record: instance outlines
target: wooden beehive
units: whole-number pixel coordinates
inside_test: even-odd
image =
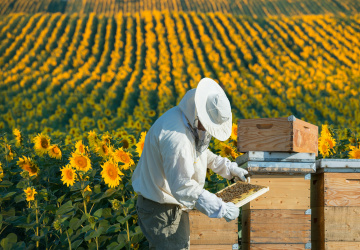
[[[277,118],[242,119],[238,119],[238,152],[259,151],[297,152],[302,152],[318,154],[318,127],[314,125],[298,119],[293,116]]]
[[[238,220],[235,220],[228,222],[223,218],[210,218],[197,210],[192,210],[189,212],[190,230],[190,245],[192,250],[206,250],[211,249],[216,250],[237,249],[238,243]]]
[[[350,159],[321,159],[317,161],[317,173],[312,175],[311,186],[312,231],[311,238],[314,249],[344,249],[351,250],[360,249],[360,160]]]
[[[269,191],[263,195],[242,207],[242,249],[307,249],[311,248],[311,221],[310,198],[310,173],[315,173],[315,154],[303,153],[270,152],[250,151],[236,159],[236,162],[252,174],[251,183],[256,185],[269,186]]]

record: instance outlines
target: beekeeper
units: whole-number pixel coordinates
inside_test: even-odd
[[[212,218],[224,218],[228,221],[236,219],[239,215],[239,208],[230,202],[225,203],[214,194],[204,189],[207,167],[228,180],[238,176],[243,181],[247,181],[245,177],[247,171],[238,167],[237,163],[212,153],[208,148],[212,136],[221,141],[227,140],[231,134],[232,128],[232,116],[230,103],[223,89],[213,80],[209,78],[202,78],[196,89],[192,89],[187,92],[178,105],[169,110],[156,120],[146,135],[142,155],[132,177],[132,185],[138,196],[136,207],[138,214],[138,222],[150,245],[150,249],[189,249],[189,220],[187,210],[195,207],[203,213]]]

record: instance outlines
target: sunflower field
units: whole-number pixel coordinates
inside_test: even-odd
[[[131,176],[141,155],[146,133],[157,118],[177,104],[188,90],[195,87],[202,77],[214,78],[224,88],[232,106],[234,124],[231,137],[225,142],[213,140],[209,146],[212,151],[233,160],[240,154],[236,151],[237,137],[236,120],[242,118],[284,117],[291,115],[319,126],[319,158],[360,158],[360,104],[359,100],[360,80],[360,1],[301,0],[221,1],[186,0],[158,1],[89,0],[85,1],[64,0],[0,1],[0,246],[4,249],[146,249],[147,243],[137,224],[135,208],[136,197],[131,184]],[[231,183],[209,170],[207,174],[205,188],[214,193]]]

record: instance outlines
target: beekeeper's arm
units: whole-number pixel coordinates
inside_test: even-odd
[[[248,174],[248,171],[242,168],[238,167],[238,165],[236,162],[232,162],[228,159],[224,157],[219,156],[213,153],[208,149],[207,150],[207,156],[208,168],[212,170],[212,171],[229,180],[235,177],[239,177],[241,181],[246,182],[250,182],[250,178],[245,178],[245,175]]]
[[[187,138],[180,138],[181,136],[177,139],[178,143],[160,143],[160,148],[164,166],[165,176],[167,180],[172,194],[178,202],[189,208],[193,208],[195,206],[201,212],[212,218],[220,218],[224,217],[227,221],[233,220],[239,216],[239,209],[232,203],[226,203],[222,201],[222,199],[204,189],[196,181],[191,178],[194,174],[194,168],[193,164],[194,160],[193,153],[193,147]]]

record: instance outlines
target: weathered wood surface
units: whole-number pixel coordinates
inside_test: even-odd
[[[233,244],[229,244],[225,245],[191,245],[190,248],[192,250],[232,250],[233,248],[232,249]]]
[[[340,242],[326,242],[325,245],[325,249],[328,250],[359,250],[360,248],[360,242],[342,242],[338,241]]]
[[[244,206],[243,209],[310,209],[310,180],[305,180],[303,176],[283,176],[261,175],[254,175],[251,179],[252,184],[260,185],[269,187],[269,191],[263,195],[256,199],[250,202],[249,206]]]
[[[317,156],[318,152],[318,127],[312,124],[306,122],[299,119],[296,119],[293,123],[293,147],[292,151],[299,152],[312,152],[316,154]]]
[[[302,244],[256,244],[246,243],[242,243],[242,250],[305,250],[305,244],[301,243]]]
[[[288,117],[284,117],[280,118],[271,118],[249,119],[239,119],[238,124],[238,152],[257,151],[274,151],[297,152],[304,152],[315,153],[317,156],[318,138],[318,127],[312,124],[297,119],[294,121],[288,121]]]
[[[360,206],[360,173],[324,173],[324,206]]]
[[[234,244],[238,242],[238,220],[234,220],[230,222],[226,222],[226,220],[222,218],[221,219],[215,218],[210,218],[202,213],[196,210],[189,211],[190,231],[190,245],[225,245]]]
[[[312,207],[311,210],[311,240],[313,247],[313,249],[324,249],[325,239],[325,234],[324,213],[324,207]]]
[[[243,233],[242,241],[250,243],[306,243],[310,241],[311,237],[310,231],[311,229],[311,214],[305,214],[305,210],[297,210],[287,209],[283,210],[271,209],[260,210],[256,209],[257,210],[247,210],[242,218],[244,223],[242,225],[248,227]]]
[[[360,242],[360,207],[324,207],[324,218],[325,242],[332,241],[339,241]]]
[[[324,182],[324,173],[319,173],[321,174],[312,174],[311,177],[311,208],[320,207],[324,207]]]

